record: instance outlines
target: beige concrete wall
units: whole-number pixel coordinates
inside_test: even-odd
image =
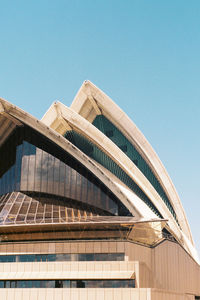
[[[155,289],[152,289],[151,292],[151,300],[194,300],[194,296],[188,295],[182,293],[178,293],[167,291]]]
[[[94,262],[76,261],[65,262],[23,262],[1,263],[0,266],[0,280],[17,280],[52,279],[116,279],[130,279],[135,277],[135,273],[139,279],[139,262],[113,261],[98,261]]]
[[[155,281],[154,282],[154,286],[158,288],[163,288],[171,290],[175,290],[179,292],[184,292],[184,293],[200,295],[200,266],[188,255],[184,249],[175,243],[168,241],[164,242],[153,249],[152,258],[152,270],[154,274]]]
[[[97,288],[83,289],[80,288],[76,289],[45,289],[39,288],[41,289],[0,289],[0,299],[7,300],[70,300],[194,300],[194,296],[179,293],[175,293],[161,290],[153,289],[129,289],[131,288],[125,289],[118,288],[116,289],[109,288],[105,289],[103,288],[99,289]]]
[[[0,243],[0,254],[25,253],[42,253],[46,254],[51,253],[109,253],[116,252],[120,253],[125,252],[125,246],[127,243],[123,241],[80,241],[72,242],[74,241],[52,242],[32,242],[24,243],[26,242],[6,243]],[[142,247],[140,245],[140,250]]]
[[[165,240],[164,242],[158,245],[154,248],[150,248],[134,244],[129,242],[125,243],[125,252],[128,257],[130,261],[140,261],[139,270],[139,279],[137,279],[140,287],[164,289],[170,291],[175,291],[179,293],[185,293],[197,295],[200,295],[200,267],[188,254],[181,246],[176,243],[169,241]]]
[[[117,289],[107,288],[108,289],[100,288],[102,289],[97,288],[83,289],[79,288],[75,289],[45,289],[39,288],[41,289],[0,289],[0,299],[5,300],[151,300],[151,291],[148,289],[129,289],[131,288],[126,289],[116,288]]]
[[[181,246],[173,242],[167,240],[153,248],[147,247],[126,241],[79,241],[74,242],[70,241],[56,242],[46,242],[14,243],[0,243],[0,254],[25,253],[102,253],[125,252],[126,260],[134,262],[139,262],[139,265],[135,264],[134,266],[130,263],[130,267],[136,274],[136,287],[145,288],[155,288],[184,294],[185,293],[197,295],[200,295],[200,267],[187,253]],[[126,265],[122,261],[122,265]]]

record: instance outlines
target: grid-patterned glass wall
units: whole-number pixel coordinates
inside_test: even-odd
[[[8,140],[0,150],[0,163],[1,167],[0,182],[0,195],[16,191],[30,192],[31,191],[53,195],[58,195],[66,198],[78,200],[83,203],[97,207],[115,215],[129,213],[118,200],[96,177],[77,161],[67,153],[62,151],[49,141],[29,128],[19,128],[17,132]]]
[[[92,219],[96,217],[99,222],[101,216],[107,216],[112,217],[109,212],[98,208],[73,199],[66,198],[59,196],[40,193],[40,194],[34,192],[28,193],[17,192],[13,192],[0,196],[0,225],[22,224],[53,223],[87,222],[89,219],[90,223]]]
[[[85,137],[73,130],[71,131],[66,132],[65,137],[69,140],[87,155],[102,165],[106,168],[123,182],[141,199],[150,207],[152,211],[153,211],[161,218],[163,217],[162,216],[158,210],[152,202],[147,196],[132,179],[128,176],[126,172],[122,169],[107,155],[99,148]]]
[[[166,194],[158,180],[147,163],[132,144],[129,141],[121,132],[118,128],[103,115],[97,115],[93,122],[93,125],[106,135],[125,153],[140,170],[150,182],[158,193],[176,220],[177,220],[176,214]]]

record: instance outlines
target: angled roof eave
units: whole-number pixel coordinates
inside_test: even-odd
[[[55,130],[60,127],[60,122],[64,119],[70,128],[75,130],[80,133],[91,141],[96,145],[123,169],[151,200],[163,216],[164,218],[168,219],[169,225],[174,232],[177,237],[181,240],[180,229],[174,219],[169,212],[168,209],[154,188],[146,178],[144,175],[124,153],[106,136],[93,125],[81,116],[63,104],[59,102],[53,104],[48,112],[43,119],[44,122],[51,126],[56,126]],[[128,193],[127,189],[120,184],[116,182],[120,188],[124,193]],[[108,176],[114,180],[116,180],[115,176],[109,172]],[[108,172],[105,168],[98,164],[104,173]],[[66,126],[65,131],[63,126],[63,133],[68,130]],[[138,209],[141,207],[138,202],[139,207],[136,208]],[[94,160],[92,161],[97,164]]]
[[[5,114],[17,122],[19,122],[20,126],[24,124],[32,128],[38,132],[43,135],[65,151],[66,151],[70,154],[89,170],[107,186],[115,195],[127,208],[129,210],[137,217],[141,217],[141,214],[137,210],[133,208],[128,199],[122,192],[117,185],[114,184],[106,174],[102,172],[102,171],[96,163],[90,159],[81,151],[69,141],[60,134],[45,124],[44,122],[40,121],[28,113],[17,107],[4,99],[0,98],[0,107],[4,108],[0,115]]]
[[[194,244],[189,224],[187,220],[186,215],[176,190],[165,168],[154,150],[147,140],[130,118],[121,110],[117,104],[112,101],[109,97],[93,84],[89,81],[85,81],[78,92],[73,101],[70,108],[75,111],[86,119],[91,118],[87,116],[92,116],[92,118],[88,121],[92,122],[95,117],[94,108],[92,107],[92,103],[88,99],[88,97],[93,97],[97,105],[102,112],[127,138],[136,148],[143,158],[147,161],[151,168],[153,172],[159,180],[164,190],[168,196],[175,211],[177,215],[180,224],[184,232],[192,244]]]

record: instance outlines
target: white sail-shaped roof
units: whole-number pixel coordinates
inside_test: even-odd
[[[195,250],[189,225],[185,213],[178,195],[173,184],[162,163],[153,149],[144,136],[126,114],[106,95],[99,89],[89,81],[85,81],[76,96],[70,108],[59,102],[54,103],[43,117],[42,121],[49,126],[58,132],[63,135],[67,132],[75,132],[85,138],[99,149],[125,172],[137,185],[153,204],[162,216],[164,218],[168,220],[169,229],[192,256],[195,257]],[[114,125],[121,133],[135,148],[152,171],[153,175],[159,183],[167,198],[167,202],[163,200],[161,196],[154,186],[140,169],[120,147],[101,131],[97,128],[93,124],[96,117],[102,115]],[[152,212],[150,208],[136,196],[134,201],[133,191],[125,184],[102,165],[98,163],[98,168],[105,174],[110,177],[111,181],[117,185],[121,192],[126,195],[128,199],[128,203],[132,205],[134,211],[144,218],[149,218],[155,216],[155,212]],[[97,163],[93,159],[93,163]]]

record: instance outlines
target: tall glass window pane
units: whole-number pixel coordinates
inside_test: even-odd
[[[36,147],[34,145],[30,144],[29,145],[29,164],[28,177],[28,181],[27,190],[32,191],[34,190],[35,174],[35,163],[36,151]]]
[[[42,173],[41,171],[42,155],[42,150],[38,148],[36,148],[36,152],[35,165],[35,183],[34,190],[38,192],[40,192],[41,188],[41,177]]]
[[[59,160],[56,158],[55,157],[53,169],[54,171],[54,177],[53,181],[54,185],[53,187],[54,191],[54,194],[59,195],[60,193],[59,183],[60,175],[60,160]]]
[[[63,280],[63,288],[70,288],[70,280]]]
[[[20,189],[26,191],[28,190],[28,185],[27,187],[28,179],[29,163],[29,150],[30,144],[26,142],[24,142],[23,145],[23,155],[22,160],[21,177],[21,185]]]
[[[48,152],[47,154],[44,150],[42,153],[42,157],[41,172],[41,192],[47,193],[48,191],[48,169],[49,161],[49,157]],[[52,171],[53,173],[53,169],[52,167]]]

